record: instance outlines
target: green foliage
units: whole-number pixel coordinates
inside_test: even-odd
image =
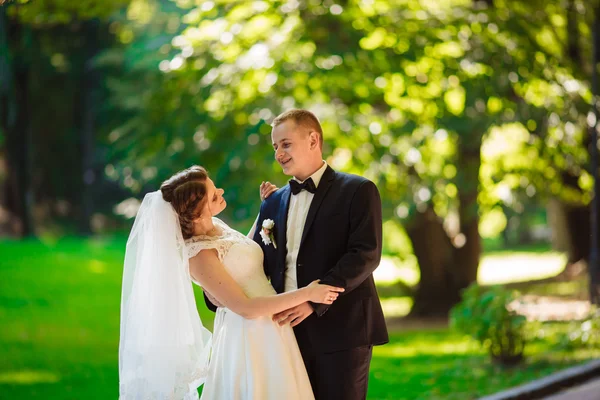
[[[462,301],[451,310],[451,321],[453,328],[476,339],[482,346],[488,350],[495,361],[508,364],[519,361],[522,357],[525,345],[525,330],[526,318],[512,310],[510,306],[517,298],[517,293],[506,289],[501,286],[494,286],[490,288],[486,288],[473,284],[463,291]]]
[[[79,1],[61,0],[16,0],[7,2],[8,14],[13,17],[17,17],[20,22],[28,25],[47,28],[53,25],[63,25],[90,19],[99,18],[105,19],[124,6],[132,2],[131,0],[109,0],[100,2],[95,0],[83,0]],[[139,3],[142,0],[138,0],[133,2]]]
[[[257,209],[256,185],[266,177],[283,185],[286,179],[273,162],[267,124],[281,110],[294,106],[312,108],[321,116],[325,130],[327,160],[336,168],[365,175],[379,183],[386,220],[405,223],[428,202],[442,218],[457,212],[460,193],[475,193],[484,214],[500,204],[516,208],[535,193],[561,196],[573,203],[587,203],[590,198],[590,174],[586,172],[585,115],[591,97],[586,76],[591,5],[574,0],[575,14],[551,2],[495,1],[492,8],[479,1],[452,0],[441,2],[398,0],[368,3],[350,0],[342,6],[309,1],[305,3],[269,2],[126,0],[68,2],[63,0],[20,0],[7,3],[8,14],[35,30],[35,39],[43,48],[29,47],[26,56],[55,75],[79,75],[79,50],[63,44],[62,33],[70,40],[81,40],[81,21],[110,17],[110,23],[102,26],[104,33],[114,34],[118,42],[94,57],[95,65],[102,69],[110,99],[99,104],[98,161],[108,178],[135,194],[154,187],[176,170],[197,162],[206,165],[223,186],[233,188],[228,199],[236,214],[229,210],[230,218],[250,222]],[[57,98],[50,113],[59,125],[70,123],[69,100],[42,80],[33,98]],[[567,47],[573,34],[581,45],[580,62],[569,59]],[[562,185],[561,172],[575,173],[581,192]],[[35,104],[33,120],[45,122],[49,117]],[[60,127],[60,132],[77,131],[70,126]],[[79,76],[65,84],[80,85]],[[65,32],[56,29],[57,24],[69,26]],[[476,157],[481,149],[481,172]],[[466,219],[478,215],[472,209]],[[569,31],[572,22],[577,29]]]
[[[569,350],[580,348],[600,348],[600,309],[594,305],[587,318],[582,321],[574,321],[570,322],[568,331],[562,334],[559,341],[559,346]]]
[[[283,1],[261,2],[235,2],[220,0],[200,5],[190,1],[132,3],[114,29],[126,47],[114,49],[112,60],[119,60],[118,79],[111,79],[115,116],[124,111],[107,132],[113,178],[137,192],[148,184],[155,186],[169,174],[195,161],[205,165],[226,189],[241,186],[228,197],[231,208],[238,210],[235,219],[250,220],[258,206],[254,188],[265,178],[282,185],[285,181],[272,159],[268,126],[263,125],[284,109],[295,106],[314,109],[324,124],[326,158],[334,168],[365,175],[378,183],[384,204],[384,218],[397,224],[409,222],[414,213],[430,202],[442,219],[458,212],[460,194],[477,198],[483,213],[491,212],[497,217],[497,205],[519,208],[535,194],[560,195],[576,203],[589,202],[589,188],[579,193],[563,186],[560,172],[568,170],[582,176],[582,188],[589,180],[580,166],[588,162],[583,137],[589,90],[577,64],[565,59],[566,11],[550,2],[496,1],[491,9],[482,2],[455,0],[438,3],[409,0],[369,3],[350,1],[339,7],[310,1],[301,6]],[[503,223],[486,224],[486,234],[496,233]],[[583,12],[572,16],[582,27],[589,23]],[[463,221],[477,216],[477,204],[472,204]],[[583,27],[578,33],[582,39],[590,36]],[[150,167],[158,173],[142,173]],[[476,159],[481,152],[481,171]]]
[[[33,199],[27,206],[11,205],[15,200],[3,204],[11,215],[29,214],[24,210],[30,207],[44,210],[35,214],[35,233],[39,233],[57,223],[68,229],[76,225],[84,231],[92,213],[109,214],[115,197],[122,197],[122,192],[115,188],[108,188],[100,173],[104,167],[102,149],[96,147],[97,130],[104,99],[102,76],[93,66],[93,58],[101,49],[114,45],[109,29],[108,17],[131,1],[111,0],[105,2],[50,0],[17,0],[7,2],[0,7],[0,52],[2,60],[0,70],[0,101],[3,105],[0,120],[6,140],[0,140],[0,150],[5,156],[7,173],[16,176],[23,175],[18,185],[8,185],[7,190],[16,193],[8,198],[19,199],[25,196],[19,192],[21,185]],[[85,205],[85,199],[105,197],[105,201],[95,201],[94,208]]]
[[[319,2],[307,2],[303,7],[283,1],[261,2],[233,2],[226,0],[205,3],[158,0],[112,1],[107,3],[23,0],[11,3],[9,13],[39,31],[46,49],[42,52],[55,73],[71,73],[78,61],[70,56],[75,50],[58,45],[50,26],[69,23],[72,30],[83,20],[112,15],[110,24],[104,27],[120,41],[95,57],[96,65],[102,68],[111,99],[101,106],[98,158],[107,161],[106,176],[135,193],[154,187],[174,171],[195,163],[204,164],[230,192],[230,219],[250,221],[257,210],[256,185],[267,177],[282,185],[286,180],[273,163],[267,122],[283,109],[295,106],[313,108],[322,118],[325,130],[327,160],[336,168],[365,175],[376,181],[381,189],[386,219],[405,223],[425,203],[432,203],[438,215],[446,217],[457,210],[460,192],[481,192],[478,199],[485,213],[501,203],[518,208],[518,192],[562,194],[577,203],[589,201],[589,174],[575,167],[587,163],[581,108],[589,102],[589,91],[578,66],[563,57],[567,17],[563,8],[539,2],[496,1],[491,9],[478,2],[455,0],[439,3],[403,0],[366,4],[357,0],[330,7]],[[560,184],[560,172],[567,169],[581,175],[583,194],[569,191]],[[466,154],[476,154],[483,143],[481,174],[476,161],[463,163]],[[574,15],[583,39],[589,36],[583,12]],[[498,195],[507,191],[515,193],[510,199]],[[528,25],[520,23],[527,16]]]
[[[567,1],[573,10],[553,2],[512,0],[480,1],[452,0],[437,2],[418,0],[363,1],[349,0],[340,5],[317,1],[296,2],[272,1],[111,0],[105,3],[19,0],[7,4],[8,15],[27,29],[17,44],[22,62],[31,64],[31,114],[36,178],[35,199],[51,198],[55,204],[40,204],[40,209],[63,210],[61,217],[73,219],[81,214],[77,204],[81,190],[80,121],[89,67],[94,67],[99,86],[94,108],[97,124],[94,161],[97,179],[93,184],[99,205],[96,210],[108,214],[116,202],[157,188],[161,181],[176,171],[195,163],[205,165],[219,186],[225,187],[229,207],[223,216],[239,228],[249,228],[259,207],[257,187],[266,178],[281,186],[288,180],[273,161],[268,122],[278,113],[293,106],[313,109],[324,123],[326,160],[336,169],[367,176],[378,184],[384,205],[385,253],[411,257],[411,240],[403,230],[417,213],[431,205],[452,236],[481,215],[481,233],[488,238],[497,235],[516,214],[527,214],[526,208],[554,195],[579,206],[591,200],[591,175],[587,169],[588,160],[585,116],[590,104],[589,77],[591,2]],[[579,43],[579,55],[573,59],[572,43]],[[575,184],[564,185],[564,175],[573,176]]]

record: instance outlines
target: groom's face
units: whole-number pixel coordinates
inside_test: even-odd
[[[272,140],[275,153],[275,158],[282,168],[284,173],[289,176],[293,176],[304,180],[306,173],[305,169],[311,169],[314,164],[313,158],[317,157],[320,162],[321,158],[315,151],[318,146],[318,137],[315,143],[315,135],[311,134],[310,129],[297,124],[292,120],[287,120],[273,128],[272,133]]]

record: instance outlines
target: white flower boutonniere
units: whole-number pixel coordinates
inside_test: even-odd
[[[260,235],[264,244],[266,245],[273,244],[274,248],[277,249],[277,246],[275,242],[273,231],[273,229],[275,225],[274,221],[270,219],[265,219],[262,224],[262,228],[260,232]]]

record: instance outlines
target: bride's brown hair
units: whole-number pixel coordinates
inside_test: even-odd
[[[178,215],[184,239],[192,237],[194,233],[194,220],[200,217],[205,203],[207,194],[206,181],[208,177],[207,171],[203,167],[197,166],[193,166],[177,173],[162,183],[160,188],[163,199],[171,204]]]

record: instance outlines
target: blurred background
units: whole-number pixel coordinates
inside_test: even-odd
[[[336,170],[363,175],[376,182],[382,197],[384,216],[384,257],[375,274],[390,330],[392,343],[375,349],[370,378],[369,399],[469,399],[495,392],[600,356],[600,319],[588,293],[598,280],[597,254],[590,260],[599,238],[592,236],[597,112],[593,112],[594,36],[599,0],[288,0],[284,1],[200,0],[0,0],[0,399],[106,399],[118,397],[118,338],[121,274],[126,239],[142,197],[174,173],[195,163],[206,167],[229,203],[221,218],[242,232],[248,231],[260,207],[258,184],[267,179],[282,187],[289,180],[274,161],[269,124],[276,115],[292,107],[311,109],[321,120],[324,130],[326,160]],[[212,318],[197,290],[198,306],[205,324],[212,328]]]

